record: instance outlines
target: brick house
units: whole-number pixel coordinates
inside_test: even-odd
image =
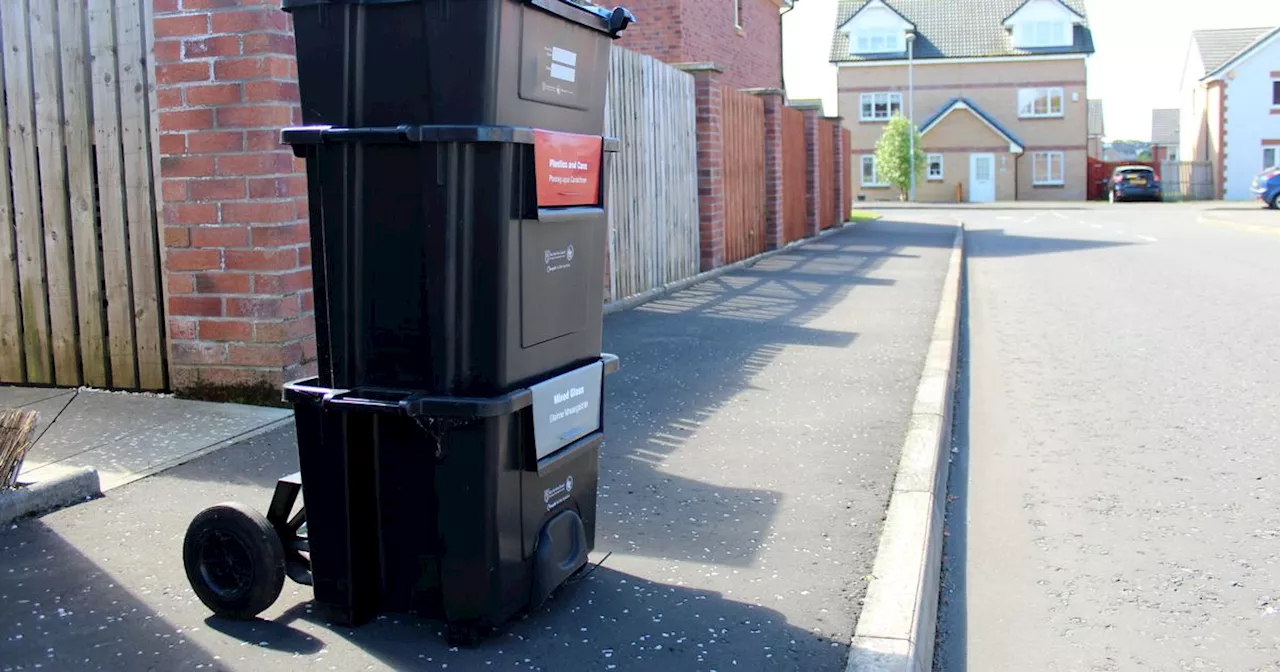
[[[1095,51],[1083,0],[990,0],[980,3],[944,2],[936,0],[840,0],[830,59],[838,68],[839,107],[846,127],[852,131],[853,191],[865,200],[896,199],[899,195],[877,176],[873,153],[886,121],[899,112],[911,118],[920,127],[928,164],[917,186],[917,200],[939,202],[1003,200],[1084,200],[1087,194],[1088,108],[1086,96],[1086,58]],[[914,76],[914,96],[909,95],[909,76]]]
[[[635,13],[639,22],[629,27],[617,44],[622,47],[652,56],[668,63],[713,63],[723,69],[718,82],[736,89],[756,88],[783,89],[782,46],[782,17],[794,4],[795,0],[630,0],[624,4]]]
[[[1249,189],[1253,177],[1264,168],[1280,163],[1280,27],[1193,31],[1183,70],[1180,138],[1182,160],[1211,164],[1214,193],[1218,199],[1251,199]]]

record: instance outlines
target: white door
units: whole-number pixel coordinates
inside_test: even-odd
[[[994,158],[994,154],[971,154],[970,161],[970,179],[969,202],[989,202],[994,201],[996,196]]]

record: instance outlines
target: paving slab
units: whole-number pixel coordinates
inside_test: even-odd
[[[109,497],[19,524],[0,535],[0,639],[8,666],[85,669],[348,670],[836,670],[844,666],[929,342],[955,229],[949,224],[870,222],[606,319],[605,348],[621,357],[622,369],[607,382],[606,443],[601,456],[599,525],[592,573],[557,592],[548,605],[519,620],[473,651],[448,648],[438,622],[393,614],[354,630],[328,624],[316,615],[309,588],[288,584],[279,600],[256,621],[235,623],[212,618],[190,591],[181,564],[181,540],[188,522],[202,508],[229,499],[265,508],[275,479],[297,468],[292,428],[271,432],[114,491]]]
[[[25,461],[20,478],[33,481],[54,472],[53,466],[61,470],[88,467],[98,470],[104,493],[183,460],[287,420],[292,412],[286,409],[182,400],[168,395],[131,394],[90,390],[57,390],[33,388],[0,388],[0,408],[23,408],[40,412],[35,443]]]

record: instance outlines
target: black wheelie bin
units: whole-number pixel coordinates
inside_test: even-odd
[[[360,624],[382,611],[411,612],[445,620],[453,640],[468,643],[522,611],[535,608],[584,565],[595,540],[598,452],[604,438],[604,377],[618,368],[618,358],[601,352],[602,302],[608,202],[607,163],[617,141],[602,136],[610,42],[635,19],[629,12],[572,0],[284,0],[296,30],[304,126],[284,130],[281,138],[306,160],[318,348],[317,376],[285,385],[285,398],[294,405],[300,472],[279,479],[266,516],[238,503],[220,504],[200,512],[189,526],[182,551],[189,581],[199,598],[218,615],[251,619],[276,601],[285,576],[313,587],[316,602],[337,623]]]

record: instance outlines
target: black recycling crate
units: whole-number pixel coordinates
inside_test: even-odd
[[[318,386],[314,379],[286,386],[286,398],[294,404],[314,599],[339,623],[360,624],[381,612],[413,613],[445,620],[451,628],[481,632],[541,603],[572,574],[583,568],[595,542],[598,454],[603,438],[603,376],[618,369],[617,358],[606,354],[594,363],[505,395],[486,398],[438,397],[400,390],[339,390]]]
[[[284,138],[307,163],[320,384],[329,388],[388,387],[442,394],[482,396],[504,392],[598,358],[602,342],[602,303],[607,235],[605,159],[616,147],[616,140],[504,127],[401,127],[368,129],[312,127],[285,130]],[[584,185],[579,196],[559,194],[535,159],[538,155]],[[546,149],[547,143],[566,142],[587,147],[580,160],[559,161],[564,150]]]
[[[283,0],[283,8],[293,16],[303,123],[355,127],[406,123],[430,125],[503,125],[536,127],[602,135],[611,40],[634,18],[624,9],[607,10],[573,0]]]

